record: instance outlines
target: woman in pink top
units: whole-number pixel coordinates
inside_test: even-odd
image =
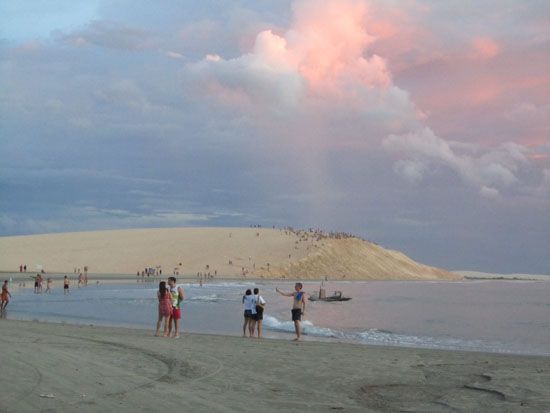
[[[166,287],[166,282],[162,280],[159,284],[159,290],[157,294],[159,304],[158,309],[158,318],[155,336],[159,336],[160,328],[162,322],[164,321],[164,336],[167,337],[168,335],[168,321],[172,311],[172,299],[169,291]]]

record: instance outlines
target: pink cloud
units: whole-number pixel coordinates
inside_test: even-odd
[[[288,40],[291,53],[298,62],[298,69],[312,87],[317,90],[338,87],[338,83],[352,79],[368,86],[388,86],[391,81],[383,60],[379,57],[365,58],[363,54],[376,39],[365,30],[365,22],[368,11],[365,1],[317,1],[307,0],[295,3],[293,25],[286,35]]]
[[[497,42],[490,38],[486,37],[477,37],[472,42],[472,58],[477,59],[490,59],[496,56],[500,53],[500,47]]]
[[[392,85],[391,75],[383,58],[375,54],[368,53],[368,48],[376,39],[367,32],[365,26],[368,10],[366,2],[357,0],[327,0],[322,1],[304,0],[294,3],[292,24],[284,34],[280,35],[270,30],[265,30],[257,34],[252,52],[233,59],[208,63],[217,63],[217,68],[210,67],[214,71],[226,73],[230,66],[242,68],[244,74],[272,79],[276,76],[298,79],[306,87],[301,92],[314,96],[330,96],[334,98],[353,98],[357,93],[357,88],[389,89]],[[218,82],[229,88],[234,87],[231,82]]]
[[[431,164],[446,164],[468,184],[477,187],[481,196],[492,197],[501,191],[516,187],[534,160],[541,161],[544,157],[527,150],[525,136],[538,137],[548,129],[543,126],[518,128],[525,135],[519,136],[512,133],[519,121],[504,118],[519,91],[530,97],[535,89],[543,101],[548,95],[538,87],[547,83],[548,76],[537,67],[526,66],[506,43],[500,44],[490,36],[463,33],[451,40],[421,25],[431,11],[411,2],[401,9],[390,4],[351,0],[300,0],[293,3],[291,24],[287,30],[264,30],[259,32],[250,51],[235,58],[208,57],[189,67],[196,77],[198,87],[219,102],[240,112],[274,142],[285,141],[304,152],[318,151],[312,170],[322,170],[323,151],[337,147],[355,148],[366,151],[383,146],[402,157],[393,165],[396,172],[411,182],[419,183]],[[474,153],[459,148],[448,139],[475,144]],[[535,49],[522,52],[524,56],[536,56],[546,62]],[[546,121],[537,114],[537,124],[544,125]],[[389,67],[395,67],[399,74],[393,77]],[[532,104],[540,105],[538,97]]]

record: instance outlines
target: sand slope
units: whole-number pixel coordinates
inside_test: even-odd
[[[0,271],[18,271],[19,265],[26,264],[30,273],[42,266],[47,272],[73,272],[75,268],[88,267],[90,273],[119,274],[132,274],[145,268],[161,266],[164,275],[174,273],[192,275],[200,272],[232,277],[249,277],[318,279],[327,277],[334,279],[456,279],[461,277],[447,271],[419,264],[398,251],[392,251],[356,238],[322,236],[318,233],[259,228],[173,228],[169,229],[141,229],[52,234],[8,237],[0,237]]]

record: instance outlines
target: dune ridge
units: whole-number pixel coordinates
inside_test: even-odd
[[[174,228],[117,230],[0,237],[0,270],[17,272],[22,264],[27,266],[27,272],[34,272],[41,268],[47,272],[72,273],[87,266],[90,273],[103,274],[133,274],[149,267],[162,269],[164,275],[175,273],[195,276],[199,272],[219,277],[281,278],[373,280],[377,279],[410,280],[461,279],[460,275],[418,263],[400,252],[386,249],[367,241],[344,234],[330,235],[319,232],[264,228],[226,228]]]

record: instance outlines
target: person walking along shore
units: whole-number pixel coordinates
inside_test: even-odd
[[[1,297],[0,307],[0,311],[6,310],[5,309],[9,303],[11,296],[11,294],[8,289],[9,281],[5,280],[2,286]]]

